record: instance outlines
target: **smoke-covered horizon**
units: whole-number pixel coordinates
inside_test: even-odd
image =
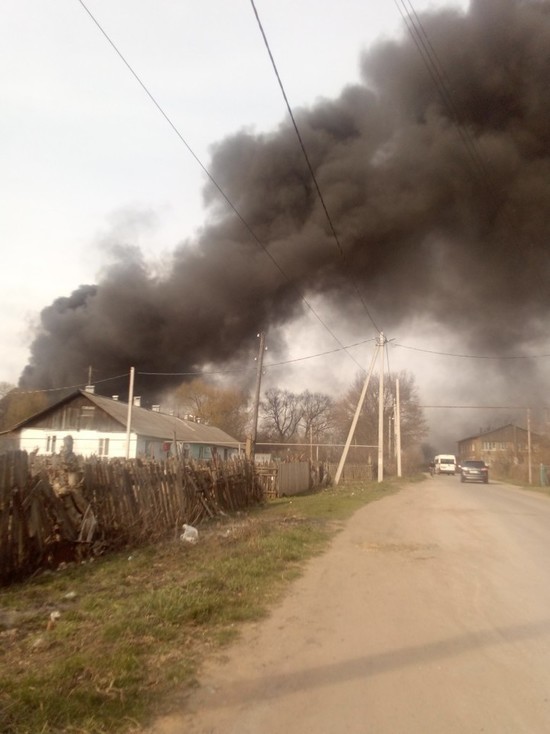
[[[339,96],[293,111],[345,257],[338,250],[290,122],[265,135],[239,131],[214,145],[209,171],[257,237],[259,244],[210,183],[205,186],[206,223],[197,236],[180,244],[159,266],[153,267],[131,241],[111,241],[112,261],[95,284],[79,286],[69,297],[62,296],[42,311],[40,328],[32,344],[30,361],[20,377],[20,387],[45,389],[82,382],[89,365],[102,376],[126,373],[130,364],[143,372],[191,372],[207,365],[235,364],[255,351],[259,330],[270,333],[272,351],[284,351],[283,331],[309,311],[303,300],[322,297],[327,310],[357,320],[358,289],[375,323],[363,313],[357,333],[368,339],[378,328],[388,332],[416,318],[452,332],[464,349],[486,355],[531,354],[547,342],[546,318],[550,301],[548,252],[550,188],[550,3],[533,0],[474,0],[467,12],[448,10],[420,14],[422,28],[443,74],[446,105],[411,36],[379,43],[360,57],[363,84],[349,85]],[[523,371],[529,381],[540,379],[538,371]],[[340,340],[350,330],[336,327],[333,331]],[[517,381],[518,371],[507,366],[510,381]]]

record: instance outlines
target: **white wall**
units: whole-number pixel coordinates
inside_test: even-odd
[[[126,457],[126,433],[120,432],[106,433],[99,436],[97,432],[84,430],[74,431],[31,428],[21,429],[20,438],[20,449],[30,452],[38,448],[39,454],[47,455],[54,453],[58,454],[63,447],[63,439],[69,434],[73,439],[73,450],[75,454],[87,457],[94,455],[100,456],[100,438],[103,439],[103,446],[108,439],[108,452],[101,454],[107,458],[120,457]],[[136,458],[137,436],[131,433],[129,458]]]
[[[101,433],[91,430],[74,431],[31,428],[21,429],[19,449],[31,452],[38,448],[40,454],[44,455],[59,454],[64,444],[63,439],[70,434],[73,440],[73,452],[77,455],[87,457],[94,455],[109,458],[126,457],[126,432]],[[151,459],[161,460],[165,459],[167,455],[164,447],[166,442],[162,440],[138,437],[133,432],[130,437],[130,445],[129,458],[143,457]],[[211,447],[191,444],[186,452],[189,458],[203,459],[207,460],[212,458]],[[220,446],[218,450],[218,455],[223,461],[225,453],[236,456],[239,452],[238,448],[226,450]],[[179,451],[183,451],[183,444],[179,444]],[[108,439],[108,446],[105,453],[105,443]],[[99,452],[103,446],[103,453]],[[173,457],[174,448],[171,453]]]

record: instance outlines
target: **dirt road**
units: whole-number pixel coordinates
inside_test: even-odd
[[[269,619],[248,628],[240,641],[205,669],[200,688],[191,696],[184,713],[158,721],[153,734],[342,734],[472,734],[540,734],[550,731],[550,499],[494,483],[462,485],[457,477],[438,477],[413,486],[362,509],[350,520],[325,554],[313,560]]]

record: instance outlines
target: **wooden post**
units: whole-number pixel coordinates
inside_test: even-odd
[[[129,459],[130,449],[131,427],[132,412],[133,400],[134,386],[135,372],[135,368],[131,366],[130,373],[130,379],[128,401],[127,421],[126,442],[126,459]]]

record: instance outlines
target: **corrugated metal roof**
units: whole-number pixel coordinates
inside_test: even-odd
[[[238,445],[240,442],[219,428],[178,418],[164,413],[152,411],[138,406],[132,406],[131,423],[131,430],[138,435],[154,438],[170,440],[176,439],[185,443],[196,443],[214,445]],[[108,414],[125,428],[127,424],[128,404],[102,396],[91,393],[79,391],[92,403]]]
[[[241,442],[216,427],[185,420],[164,413],[152,411],[138,406],[132,406],[131,425],[131,431],[139,436],[159,439],[180,441],[184,443],[227,446],[238,446]],[[126,430],[128,410],[128,404],[120,401],[83,390],[78,390],[60,400],[56,403],[23,421],[11,429],[10,433],[32,424],[37,419],[82,395],[94,405],[105,412],[121,425],[121,430]]]

